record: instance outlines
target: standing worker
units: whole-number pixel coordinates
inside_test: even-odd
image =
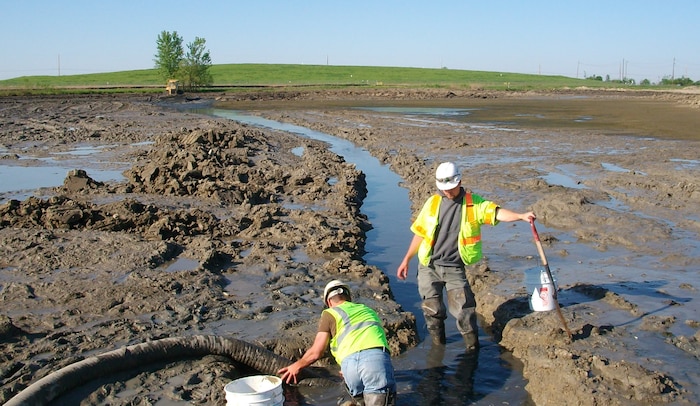
[[[461,186],[461,175],[457,166],[451,162],[444,162],[439,165],[436,171],[436,185],[439,192],[427,200],[410,228],[414,235],[405,256],[397,270],[397,277],[402,280],[406,279],[411,258],[417,254],[419,262],[417,280],[419,292],[422,300],[421,306],[433,344],[441,345],[446,343],[444,321],[447,316],[443,296],[443,288],[447,293],[448,311],[455,317],[458,330],[463,337],[467,351],[474,351],[479,347],[475,297],[467,280],[465,265],[472,265],[482,258],[481,224],[495,225],[500,222],[529,221],[537,216],[532,212],[518,213],[502,208],[496,204],[472,193],[467,193]]]
[[[349,286],[338,280],[333,280],[326,285],[323,296],[327,308],[323,310],[314,342],[301,358],[290,365],[279,370],[282,380],[288,383],[296,383],[300,370],[312,364],[322,356],[330,342],[330,350],[339,365],[348,390],[354,401],[351,405],[380,406],[395,405],[396,385],[386,336],[380,319],[374,310],[363,304],[351,302],[351,294]]]

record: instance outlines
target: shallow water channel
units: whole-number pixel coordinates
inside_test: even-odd
[[[445,404],[456,405],[529,404],[529,397],[524,388],[526,382],[522,376],[518,362],[500,348],[481,327],[480,334],[481,347],[476,357],[465,356],[463,341],[456,329],[453,319],[451,315],[446,322],[448,344],[442,349],[432,349],[429,339],[410,351],[393,358],[397,379],[400,404]],[[407,190],[400,186],[401,178],[367,152],[348,141],[306,128],[249,115],[244,112],[220,109],[212,109],[201,112],[251,125],[289,132],[329,143],[331,151],[339,155],[365,173],[368,192],[361,209],[374,227],[367,234],[365,261],[382,269],[390,279],[395,299],[404,309],[415,314],[422,338],[426,338],[427,332],[421,311],[414,269],[406,281],[400,281],[396,276],[396,270],[405,253],[412,236],[409,230],[411,216],[410,203]],[[314,405],[335,405],[335,398],[325,398],[323,393],[310,393]]]

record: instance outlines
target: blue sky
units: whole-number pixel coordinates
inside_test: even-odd
[[[700,81],[700,0],[684,0],[493,1],[483,0],[428,1],[240,0],[181,1],[135,0],[0,0],[0,56],[0,79],[38,75],[63,75],[153,68],[157,37],[161,31],[177,31],[186,44],[198,37],[204,38],[214,64],[237,63],[269,63],[331,65],[385,66],[461,69],[584,77],[594,75],[619,79],[622,72],[638,82],[645,78],[655,82],[665,77],[687,77]]]

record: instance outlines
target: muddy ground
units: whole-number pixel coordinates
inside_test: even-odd
[[[148,340],[205,333],[229,335],[255,343],[288,358],[298,357],[312,342],[324,283],[337,277],[351,282],[358,297],[381,313],[394,355],[418,345],[416,319],[396,303],[389,282],[396,269],[379,269],[362,262],[365,232],[373,227],[360,210],[366,190],[364,174],[316,141],[168,108],[196,104],[230,106],[346,138],[370,151],[404,179],[415,208],[432,192],[432,174],[437,161],[445,158],[462,162],[480,194],[507,197],[508,208],[536,210],[546,250],[558,259],[584,258],[571,271],[587,267],[585,255],[624,252],[631,267],[654,258],[648,271],[694,274],[689,278],[670,276],[673,286],[655,290],[669,308],[691,307],[697,299],[698,247],[672,244],[680,229],[688,242],[700,234],[697,137],[693,140],[700,103],[696,94],[597,92],[582,90],[545,95],[468,91],[357,90],[204,95],[195,99],[134,95],[7,97],[0,100],[0,156],[7,165],[41,165],[41,159],[85,145],[100,146],[103,165],[124,169],[124,182],[97,182],[79,167],[67,176],[63,186],[23,200],[9,200],[0,207],[0,401],[4,402],[41,377],[93,354]],[[560,287],[564,315],[574,335],[570,341],[553,313],[533,313],[501,269],[508,267],[487,250],[487,259],[470,272],[481,316],[498,342],[523,361],[527,388],[536,404],[694,404],[698,399],[698,381],[679,375],[643,347],[631,348],[626,341],[631,333],[623,323],[613,323],[600,314],[620,312],[639,320],[652,348],[672,348],[697,365],[700,318],[695,309],[670,316],[650,311],[603,284],[580,278]],[[661,103],[683,112],[686,121],[672,120],[681,129],[672,133],[676,140],[627,138],[635,132],[633,123],[611,135],[593,127],[540,129],[513,140],[504,138],[499,129],[479,129],[485,136],[467,139],[449,123],[421,124],[384,113],[347,109],[344,103],[428,104],[463,107],[489,100],[503,103],[528,98],[583,96],[599,104],[622,105],[627,101]],[[145,370],[137,376],[96,384],[82,391],[83,404],[155,404],[161,400],[223,405],[222,385],[248,371],[217,356],[201,360]],[[578,187],[548,183],[542,172],[574,168],[607,175],[577,179]],[[505,168],[495,160],[479,159],[500,150],[512,157]],[[642,136],[660,137],[665,118],[657,118],[657,128]],[[611,281],[613,271],[599,267],[598,278]],[[613,158],[598,151],[611,149],[624,150]],[[566,151],[591,150],[584,158]],[[517,246],[507,255],[526,257]],[[635,110],[640,121],[652,114]],[[499,249],[512,245],[505,236]],[[318,365],[333,366],[326,358]]]

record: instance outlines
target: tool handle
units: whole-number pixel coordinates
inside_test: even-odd
[[[563,325],[566,332],[570,340],[573,337],[571,332],[569,329],[565,319],[562,314],[560,306],[558,302],[557,288],[554,284],[554,279],[552,275],[537,231],[534,222],[534,218],[530,218],[530,223],[536,246],[540,256],[542,264],[546,272],[549,279],[554,287],[552,294],[558,316]]]
[[[548,267],[548,264],[539,236],[534,223],[534,219],[530,217],[530,223],[536,246],[541,259],[542,264],[546,269],[549,275],[550,271]],[[551,281],[551,274],[549,276]]]
[[[542,265],[545,270],[550,282],[551,280],[554,286],[554,279],[548,264],[539,236],[534,223],[534,219],[530,217],[530,223],[535,242],[538,251],[540,256]],[[556,301],[557,297],[557,291],[556,287],[553,291],[553,297]]]

